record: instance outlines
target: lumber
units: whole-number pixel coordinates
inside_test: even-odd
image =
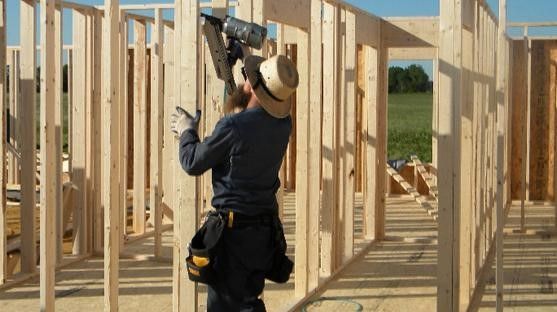
[[[61,141],[56,140],[57,125],[55,113],[61,113],[57,108],[57,98],[55,89],[57,78],[56,62],[51,61],[56,57],[54,18],[55,14],[54,1],[42,0],[40,14],[41,44],[41,81],[40,104],[40,152],[41,158],[40,195],[40,311],[54,311],[55,289],[55,273],[57,246],[56,233],[57,215],[60,211],[57,207],[58,191],[61,187],[60,175],[57,156]]]
[[[93,102],[93,55],[95,52],[93,48],[93,16],[89,14],[85,14],[85,63],[82,64],[85,68],[85,74],[81,79],[85,81],[85,172],[85,205],[84,214],[86,231],[84,233],[85,249],[89,251],[93,249],[93,241],[94,225],[95,221],[94,214],[95,207],[94,206],[94,177],[95,173],[94,162],[94,150],[96,146],[94,138],[95,124],[95,120]]]
[[[92,239],[92,243],[91,250],[96,251],[102,250],[103,242],[103,224],[101,199],[102,179],[101,175],[102,155],[102,142],[101,133],[103,125],[101,118],[101,91],[102,77],[101,62],[102,40],[102,25],[103,19],[99,11],[96,11],[90,18],[92,25],[90,30],[91,36],[92,55],[90,62],[92,62],[92,74],[91,78],[92,96],[91,103],[92,107],[91,111],[93,119],[92,124],[92,163],[89,165],[93,168],[92,193],[92,200],[91,215],[93,215]]]
[[[124,12],[120,12],[120,26],[122,30],[119,45],[119,56],[120,60],[119,67],[119,115],[119,124],[120,138],[121,142],[119,151],[120,155],[119,159],[120,165],[120,225],[121,229],[120,234],[120,248],[123,249],[127,230],[127,202],[128,180],[128,161],[129,157],[128,152],[129,139],[128,128],[128,71],[129,67],[128,54],[128,20]]]
[[[9,260],[6,248],[7,248],[6,230],[7,222],[6,224],[7,203],[6,198],[7,172],[7,168],[5,168],[7,151],[6,146],[8,141],[1,139],[0,142],[0,232],[2,236],[0,238],[0,285],[4,284],[6,281],[8,273],[8,262]],[[7,112],[5,104],[6,98],[5,92],[6,88],[5,74],[6,64],[6,3],[4,0],[0,0],[0,124],[2,125],[0,128],[0,138],[6,138],[6,130]],[[13,76],[9,76],[11,77],[13,82]],[[13,83],[9,82],[11,86]]]
[[[281,1],[256,1],[262,3],[266,2],[264,14],[268,20],[297,27],[302,29],[309,30],[311,23],[309,18],[310,14],[311,1],[283,0]],[[240,8],[244,3],[240,1]],[[257,5],[255,1],[253,5]]]
[[[197,311],[198,301],[196,284],[188,281],[185,263],[187,252],[186,245],[195,233],[199,219],[199,204],[197,198],[200,189],[196,178],[187,176],[176,160],[173,169],[178,197],[173,208],[176,215],[174,227],[175,241],[173,256],[173,311]],[[200,11],[199,2],[195,0],[176,0],[175,5],[175,73],[175,104],[180,106],[187,111],[194,112],[201,98],[200,89],[201,83],[200,78],[200,68],[198,60],[200,53],[201,40],[200,35],[200,28],[198,16]],[[177,146],[175,142],[171,151],[177,155]]]
[[[9,131],[9,145],[16,147],[17,134],[16,136],[16,125],[15,120],[17,120],[16,115],[16,98],[15,94],[16,90],[14,81],[17,63],[16,60],[16,55],[17,51],[8,49],[6,57],[6,61],[8,69],[8,76],[10,79],[8,95],[9,95],[7,108],[9,112],[5,112],[5,120],[3,124],[9,124],[8,133]],[[13,153],[8,153],[7,182],[13,184],[20,184],[16,179],[16,172],[18,171],[18,167],[16,157]]]
[[[428,47],[424,47],[410,48],[403,47],[401,48],[389,48],[389,59],[392,60],[433,60],[437,58],[437,48]],[[437,71],[433,70],[433,75],[435,75]],[[432,77],[433,81],[436,80]]]
[[[310,7],[311,7],[309,19],[310,21],[308,54],[309,70],[309,99],[306,105],[309,105],[308,114],[308,128],[309,132],[308,137],[308,182],[308,237],[307,241],[308,263],[308,291],[317,287],[319,282],[319,262],[320,256],[319,251],[320,235],[320,207],[321,183],[315,183],[321,179],[322,138],[321,126],[322,110],[322,36],[322,0],[311,0]]]
[[[172,211],[174,204],[175,193],[174,189],[174,175],[173,171],[176,160],[176,154],[172,153],[175,142],[174,134],[170,130],[170,116],[175,108],[174,101],[174,85],[168,82],[173,81],[175,76],[174,71],[174,29],[164,26],[165,37],[163,41],[164,49],[163,61],[164,63],[164,81],[168,83],[164,83],[164,125],[163,129],[164,133],[163,154],[163,161],[162,165],[163,175],[163,196],[162,200],[163,206]]]
[[[423,164],[417,156],[413,155],[411,158],[412,162],[413,162],[415,167],[418,174],[424,181],[429,190],[429,194],[436,199],[437,199],[438,195],[437,185],[436,185],[434,180],[431,174],[428,172]]]
[[[162,20],[162,13],[161,9],[155,9],[155,23],[152,29],[153,33],[152,37],[153,43],[153,47],[151,51],[151,145],[150,176],[151,180],[150,185],[150,204],[151,216],[154,217],[154,257],[161,257],[162,234],[161,230],[162,224],[162,159],[163,113],[164,104],[163,89],[163,48],[164,30]]]
[[[309,292],[309,271],[307,270],[309,263],[309,228],[310,224],[309,207],[310,202],[308,190],[309,178],[311,172],[308,167],[309,157],[309,139],[308,135],[310,131],[309,127],[310,101],[309,77],[310,73],[309,63],[310,53],[309,41],[310,34],[302,30],[298,30],[297,41],[297,67],[299,75],[299,85],[296,94],[296,101],[297,105],[296,110],[296,182],[296,232],[295,255],[295,297],[302,297]]]
[[[377,192],[377,156],[378,128],[377,129],[378,121],[378,94],[380,93],[379,86],[379,49],[375,49],[369,46],[364,46],[365,67],[364,68],[364,87],[365,97],[364,104],[367,108],[366,143],[366,159],[365,186],[366,190],[364,200],[364,209],[365,223],[364,234],[367,239],[372,240],[376,240],[376,201],[379,194]],[[379,33],[380,28],[376,29]]]
[[[328,75],[323,75],[323,104],[322,111],[323,115],[322,126],[323,130],[322,137],[323,142],[322,145],[322,180],[321,233],[321,268],[320,275],[326,277],[331,275],[334,270],[335,238],[335,211],[336,213],[338,174],[336,167],[337,158],[335,155],[336,138],[335,133],[335,113],[338,101],[338,92],[336,86],[338,83],[338,75],[335,73],[338,66],[338,45],[335,39],[338,33],[339,26],[338,21],[339,10],[338,6],[324,2],[323,13],[323,28],[322,32],[323,42],[323,68],[331,68],[332,74]]]
[[[119,265],[120,233],[120,210],[119,203],[120,163],[118,150],[119,138],[119,113],[118,80],[119,61],[118,54],[119,39],[118,35],[120,14],[118,10],[119,0],[104,0],[105,8],[103,35],[102,64],[103,76],[102,101],[102,122],[103,126],[102,133],[103,154],[102,167],[102,203],[104,207],[105,232],[104,237],[104,311],[118,311]]]
[[[387,181],[386,177],[387,151],[387,124],[388,86],[388,49],[382,45],[378,53],[378,85],[376,115],[377,124],[376,159],[377,157],[376,165],[377,167],[376,172],[375,219],[375,240],[383,240],[385,237],[385,227],[386,217],[385,213],[386,205],[386,185]],[[384,25],[382,23],[381,30]]]
[[[503,254],[504,250],[503,237],[503,232],[505,223],[504,216],[504,207],[505,203],[504,192],[504,169],[505,137],[505,117],[504,119],[506,101],[505,94],[507,93],[506,86],[508,82],[505,68],[509,65],[506,56],[509,50],[506,41],[507,5],[506,0],[499,0],[499,7],[498,44],[497,49],[499,53],[497,60],[497,151],[497,201],[496,220],[497,218],[495,243],[496,253],[496,312],[502,312],[504,307],[503,295],[504,289]]]
[[[133,104],[134,110],[133,114],[134,118],[133,125],[134,128],[133,151],[133,229],[135,233],[141,233],[145,232],[146,220],[145,189],[146,189],[146,153],[146,137],[147,117],[146,113],[147,105],[147,70],[146,37],[146,24],[144,21],[134,20],[134,37],[135,41],[134,48],[134,81]]]
[[[472,261],[470,256],[472,247],[472,243],[469,238],[474,227],[472,220],[472,213],[473,209],[472,198],[472,191],[474,184],[472,179],[473,173],[473,142],[472,138],[473,128],[473,113],[474,107],[472,98],[473,94],[469,92],[462,92],[462,104],[458,118],[460,125],[460,137],[456,139],[460,144],[460,186],[456,191],[461,194],[455,198],[459,198],[461,209],[458,213],[460,222],[459,230],[460,242],[460,248],[458,261],[460,262],[459,273],[459,291],[458,296],[459,308],[462,312],[468,307],[469,303],[471,284]],[[474,34],[467,29],[463,29],[462,34],[462,88],[465,90],[472,88],[474,60]]]
[[[55,141],[55,151],[54,162],[56,167],[54,180],[56,181],[55,187],[56,201],[55,199],[56,215],[56,264],[61,263],[63,258],[63,238],[64,234],[63,225],[62,181],[63,169],[63,82],[63,40],[62,36],[63,26],[63,19],[61,7],[55,7],[60,1],[54,1],[55,8],[53,26],[54,24],[54,49],[52,57],[54,57],[54,86],[53,90],[55,99],[54,103]]]
[[[357,55],[356,42],[356,32],[355,15],[350,11],[346,11],[345,47],[345,97],[344,124],[345,137],[344,138],[344,167],[342,179],[344,194],[344,214],[343,218],[344,222],[344,237],[342,262],[345,262],[352,258],[354,251],[354,213],[355,185],[356,123],[356,88],[357,84],[356,67],[356,59]]]
[[[86,103],[85,99],[86,95],[86,70],[85,66],[86,62],[86,16],[78,11],[73,11],[73,60],[72,105],[72,129],[73,133],[72,138],[72,168],[71,179],[77,189],[73,197],[74,202],[73,223],[73,235],[74,239],[73,250],[73,255],[83,255],[87,252],[86,235],[87,230],[86,201],[86,178],[85,174],[86,162],[85,150],[83,144],[86,139]]]
[[[382,35],[383,37],[382,44],[387,45],[389,47],[437,47],[439,44],[439,19],[436,17],[429,17],[419,18],[414,17],[410,18],[388,18],[383,22]]]
[[[453,0],[440,2],[439,41],[439,60],[440,64],[439,95],[439,124],[438,153],[443,156],[438,158],[439,202],[438,268],[437,309],[441,311],[452,311],[459,310],[458,297],[459,299],[458,278],[459,270],[457,248],[453,248],[454,242],[458,242],[458,233],[454,224],[458,224],[459,218],[460,204],[454,199],[458,192],[457,185],[461,175],[459,163],[459,159],[456,159],[459,151],[458,143],[460,139],[455,131],[462,99],[461,95],[462,35],[462,2]]]
[[[438,212],[438,208],[431,202],[425,198],[418,192],[414,186],[413,186],[407,181],[394,169],[387,164],[387,171],[388,175],[392,177],[394,181],[400,185],[409,195],[411,195],[414,200],[422,206],[428,214],[433,217],[433,219],[437,220]]]
[[[36,189],[36,136],[34,127],[28,127],[22,126],[20,130],[21,132],[21,140],[20,151],[22,156],[21,161],[21,235],[22,239],[21,262],[21,271],[24,273],[33,273],[36,269],[36,227],[35,223]],[[36,35],[36,16],[35,1],[21,1],[20,12],[20,33],[21,53],[20,51],[21,65],[20,69],[21,81],[20,85],[21,93],[21,108],[20,121],[21,125],[34,125],[36,121],[35,115],[36,91],[36,64],[37,60],[35,48],[36,44],[35,33]]]

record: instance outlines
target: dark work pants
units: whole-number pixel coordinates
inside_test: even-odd
[[[265,279],[265,272],[271,268],[274,251],[274,240],[272,226],[262,225],[237,228],[225,228],[222,239],[222,247],[215,260],[214,265],[218,280],[212,285],[208,285],[207,312],[259,312],[266,311],[263,301],[259,299],[264,287]]]

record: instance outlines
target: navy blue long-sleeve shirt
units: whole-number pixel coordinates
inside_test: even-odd
[[[275,195],[280,185],[278,174],[287,146],[292,126],[291,116],[282,119],[278,119],[271,116],[262,107],[248,109],[235,115],[225,117],[218,122],[211,136],[201,142],[196,131],[192,129],[185,131],[180,138],[179,159],[183,168],[188,174],[196,176],[203,174],[207,170],[212,169],[212,181],[214,192],[212,206],[218,209],[224,209],[252,216],[266,214],[276,214],[278,207]]]

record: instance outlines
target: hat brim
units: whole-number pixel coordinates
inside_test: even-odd
[[[291,107],[291,103],[290,98],[283,101],[278,101],[274,99],[261,87],[256,87],[258,88],[253,89],[255,94],[259,100],[262,107],[272,116],[276,118],[284,118],[290,115]],[[244,68],[249,81],[252,86],[256,85],[258,78],[258,74],[260,67],[261,63],[267,59],[258,56],[250,55],[245,58],[244,63]]]

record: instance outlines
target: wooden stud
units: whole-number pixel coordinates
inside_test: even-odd
[[[104,237],[104,311],[118,311],[119,264],[120,230],[120,209],[119,204],[120,162],[118,150],[119,143],[119,124],[120,118],[119,114],[120,106],[118,94],[119,90],[118,80],[119,62],[118,52],[119,40],[119,0],[105,0],[105,10],[104,14],[102,67],[103,73],[102,106],[102,122],[103,126],[102,133],[103,156],[102,167],[102,203],[104,207],[105,230]]]
[[[95,123],[95,119],[93,103],[93,56],[94,52],[93,45],[93,16],[86,13],[85,20],[85,63],[82,64],[85,68],[85,76],[80,78],[85,81],[85,162],[85,203],[84,212],[86,225],[85,226],[86,231],[84,237],[87,252],[93,250],[93,238],[95,220],[94,215],[94,195],[93,184],[95,172],[94,163],[94,150],[97,146],[94,139]]]
[[[323,130],[322,137],[323,142],[322,179],[321,234],[321,276],[331,276],[334,270],[335,239],[334,224],[337,192],[336,190],[338,175],[336,170],[335,143],[335,129],[334,131],[335,118],[334,114],[337,106],[337,80],[336,69],[338,65],[337,58],[338,45],[336,43],[335,36],[338,32],[338,22],[339,7],[325,2],[323,4],[323,28],[322,32],[323,42],[323,67],[331,69],[332,74],[323,75],[323,117],[322,126]]]
[[[74,64],[73,59],[73,48],[67,51],[67,61],[68,59],[67,68],[67,121],[68,123],[67,128],[68,150],[69,157],[68,162],[68,172],[71,173],[73,172],[73,116],[73,93],[74,95],[73,86],[73,73],[74,69],[73,68]]]
[[[459,268],[458,263],[458,248],[454,248],[454,242],[459,242],[457,229],[454,224],[459,224],[460,203],[458,199],[458,182],[461,176],[459,161],[454,155],[459,155],[460,148],[458,143],[460,138],[457,129],[460,108],[462,100],[461,96],[462,34],[462,4],[459,0],[440,1],[440,35],[439,40],[440,82],[439,130],[438,144],[439,148],[439,166],[438,170],[439,188],[438,265],[438,275],[437,310],[442,311],[452,311],[459,310],[458,300],[459,296],[458,281]]]
[[[14,148],[16,147],[15,120],[16,122],[15,111],[15,94],[16,90],[14,86],[15,71],[16,61],[15,62],[16,51],[11,49],[6,51],[6,61],[8,69],[9,84],[8,95],[8,110],[5,117],[5,123],[9,123],[9,128],[7,129],[10,135],[9,142]],[[15,175],[17,170],[16,157],[14,154],[8,151],[7,183],[14,184],[18,184],[15,180]]]
[[[86,16],[82,13],[78,11],[73,11],[73,74],[72,91],[73,95],[72,104],[73,108],[72,113],[72,128],[73,132],[72,139],[72,181],[77,188],[76,192],[74,192],[73,230],[74,241],[73,250],[73,255],[83,255],[87,252],[86,235],[87,231],[86,200],[86,184],[85,175],[86,159],[85,150],[82,144],[75,144],[78,142],[85,142],[86,138],[86,104],[85,100],[86,88],[85,80],[86,72],[85,66],[86,62]]]
[[[56,212],[56,264],[60,264],[63,259],[63,238],[64,234],[63,223],[62,181],[63,169],[63,161],[62,157],[63,151],[63,40],[62,36],[63,26],[62,22],[63,18],[62,14],[62,10],[59,5],[55,10],[53,23],[54,31],[54,53],[55,85],[53,90],[55,99],[54,111],[55,125],[55,163],[56,167],[55,172],[56,190],[55,188],[56,198],[55,202]],[[55,1],[55,7],[60,1]]]
[[[508,81],[507,73],[505,69],[509,65],[507,56],[508,54],[508,47],[506,43],[506,35],[507,7],[506,0],[499,0],[499,13],[497,57],[497,84],[496,88],[497,92],[497,204],[496,217],[497,221],[496,228],[496,311],[502,312],[504,307],[503,299],[504,285],[504,275],[503,258],[504,246],[503,242],[504,216],[505,197],[504,196],[504,173],[505,133],[505,105],[509,105],[506,101],[505,95],[508,91],[506,88]]]
[[[102,27],[103,17],[99,11],[95,11],[94,15],[90,17],[92,25],[90,32],[92,32],[90,41],[92,48],[92,56],[90,62],[92,62],[92,75],[88,75],[92,80],[90,84],[92,88],[92,107],[91,112],[93,117],[92,126],[92,139],[93,145],[92,150],[92,162],[90,165],[93,169],[92,182],[92,208],[91,214],[93,215],[92,238],[92,251],[102,251],[103,241],[103,214],[101,202],[102,176],[101,178],[102,152],[101,134],[103,125],[101,118],[101,81],[102,75],[101,62],[102,40]]]
[[[128,20],[125,12],[120,11],[120,28],[122,31],[120,37],[119,55],[120,61],[119,66],[119,87],[120,115],[119,126],[121,136],[120,138],[121,142],[119,151],[120,155],[120,214],[120,225],[121,229],[120,242],[120,248],[123,249],[127,230],[127,207],[128,179],[128,130],[128,63]]]
[[[308,262],[309,253],[308,248],[309,232],[309,207],[308,176],[312,173],[308,171],[309,151],[309,108],[310,102],[309,77],[310,72],[309,63],[309,34],[301,30],[298,31],[297,56],[297,67],[300,79],[297,91],[296,110],[297,137],[296,150],[296,217],[295,270],[295,297],[303,297],[309,290],[309,279]]]
[[[151,180],[150,185],[150,211],[154,221],[154,257],[161,257],[162,238],[162,234],[161,230],[162,226],[162,162],[163,118],[163,107],[164,103],[163,86],[163,46],[164,32],[162,20],[162,13],[161,9],[155,9],[155,23],[153,29],[151,56],[151,155],[150,176]]]
[[[22,126],[20,130],[21,132],[21,143],[20,147],[21,159],[21,237],[22,244],[21,249],[21,271],[24,273],[33,273],[36,269],[36,227],[35,223],[36,191],[36,140],[35,127],[26,126]],[[20,85],[21,91],[21,104],[22,109],[20,117],[20,125],[35,125],[36,81],[36,41],[35,37],[36,31],[36,11],[35,7],[36,1],[32,0],[21,1],[20,12],[21,56],[21,81]]]
[[[383,240],[385,236],[386,208],[386,185],[388,180],[386,172],[387,168],[387,139],[388,93],[388,48],[381,45],[378,55],[378,67],[377,71],[378,75],[377,82],[378,83],[376,115],[377,138],[376,143],[376,165],[375,206],[375,240]]]
[[[57,127],[55,115],[60,112],[57,101],[56,81],[60,79],[57,75],[56,64],[52,59],[56,58],[55,35],[56,29],[54,25],[55,15],[54,1],[41,0],[40,20],[41,30],[41,60],[40,125],[40,156],[41,161],[40,168],[40,270],[40,311],[54,311],[55,289],[55,269],[57,257],[57,242],[56,238],[57,226],[57,202],[60,198],[58,192],[61,187],[60,175],[57,156],[59,156],[58,150],[61,144],[56,138]]]
[[[134,20],[134,87],[134,126],[133,181],[133,229],[135,233],[141,234],[145,232],[146,220],[145,196],[146,184],[146,149],[146,131],[147,81],[146,27],[145,21]]]
[[[355,189],[355,157],[356,135],[355,130],[356,111],[355,107],[356,103],[356,84],[357,80],[356,71],[356,58],[357,54],[355,36],[356,36],[355,21],[355,16],[353,12],[346,10],[345,50],[345,88],[346,88],[344,100],[345,100],[344,121],[344,167],[342,179],[344,194],[344,233],[343,254],[342,261],[343,263],[352,258],[354,250],[354,211]]]
[[[320,208],[321,183],[318,182],[321,180],[322,136],[321,130],[322,126],[321,120],[322,116],[322,7],[322,0],[311,0],[309,41],[309,75],[308,128],[309,132],[308,137],[308,175],[307,179],[308,203],[308,235],[307,239],[308,265],[308,290],[314,289],[318,286],[319,278],[319,260]]]
[[[364,46],[365,70],[364,76],[365,98],[364,104],[367,108],[366,153],[366,177],[365,182],[366,194],[364,202],[364,209],[365,223],[364,234],[367,240],[375,240],[375,228],[376,212],[375,208],[377,193],[376,181],[377,171],[377,144],[378,140],[377,133],[377,109],[379,86],[378,78],[379,74],[379,51],[369,46]]]
[[[197,285],[187,280],[185,261],[187,254],[187,244],[197,229],[199,207],[197,197],[200,189],[196,178],[187,176],[181,168],[179,162],[175,162],[173,170],[177,192],[177,197],[173,208],[176,214],[174,228],[175,239],[173,257],[173,311],[197,311],[198,306]],[[200,7],[198,0],[176,0],[175,5],[175,81],[175,104],[180,106],[187,111],[194,112],[197,108],[200,97],[200,52],[201,40],[199,18]],[[177,146],[175,142],[170,151],[178,155]]]
[[[174,90],[174,84],[171,83],[175,79],[174,66],[174,30],[164,25],[165,37],[163,41],[164,47],[164,53],[163,57],[164,67],[164,115],[164,124],[163,128],[164,134],[163,161],[162,165],[163,171],[163,207],[170,209],[174,207],[175,190],[173,169],[175,168],[176,156],[172,151],[175,144],[174,134],[170,130],[170,116],[175,109]]]
[[[2,139],[0,141],[0,232],[2,236],[0,236],[0,285],[4,284],[7,278],[8,270],[7,240],[5,235],[6,231],[6,220],[7,206],[6,195],[7,171],[5,166],[6,162],[5,156],[7,155],[6,140]],[[6,3],[4,0],[0,0],[0,124],[2,125],[0,128],[0,138],[5,138],[6,136],[7,113],[5,105],[6,96],[5,92],[6,88],[6,83],[5,79],[6,75],[5,70],[6,66]],[[13,85],[13,76],[10,74],[10,85]]]

